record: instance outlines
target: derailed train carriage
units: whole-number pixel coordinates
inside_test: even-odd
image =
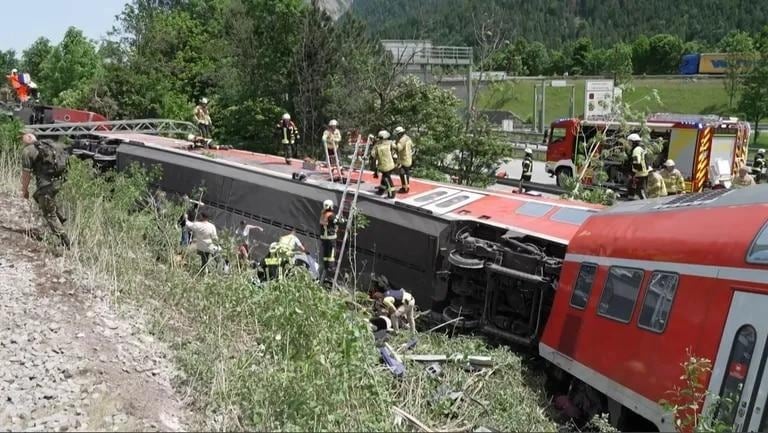
[[[384,274],[395,284],[413,293],[421,310],[429,309],[436,320],[449,320],[462,316],[459,326],[484,332],[509,342],[534,346],[548,315],[568,241],[585,219],[600,208],[558,199],[549,199],[517,194],[494,193],[464,187],[414,180],[409,194],[400,196],[394,203],[379,198],[371,191],[376,182],[368,173],[361,188],[358,206],[369,222],[367,227],[358,233],[356,242],[357,268],[364,282],[371,273]],[[234,150],[209,150],[208,156],[188,150],[188,142],[156,137],[122,135],[117,158],[118,168],[123,169],[135,162],[148,166],[159,165],[164,173],[158,187],[170,193],[182,195],[203,188],[203,198],[218,226],[234,228],[241,219],[266,228],[258,237],[263,255],[267,244],[292,227],[311,250],[319,251],[319,215],[322,202],[329,198],[338,203],[344,185],[327,181],[327,173],[305,171],[306,181],[295,181],[293,174],[302,170],[298,160],[287,166],[282,158]],[[348,263],[341,263],[342,269],[348,269]]]

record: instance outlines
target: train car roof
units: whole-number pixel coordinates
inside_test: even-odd
[[[601,263],[630,266],[634,262],[648,261],[668,264],[669,269],[678,269],[680,265],[693,266],[697,272],[711,269],[738,270],[734,274],[746,272],[768,278],[766,253],[768,245],[768,233],[765,228],[768,221],[768,185],[756,185],[748,188],[732,190],[719,190],[619,204],[586,221],[569,245],[566,260]],[[759,255],[761,259],[748,259],[755,254]]]
[[[412,178],[409,194],[398,194],[392,204],[432,214],[450,220],[462,220],[473,221],[567,245],[585,220],[604,208],[601,206],[567,199],[539,197],[500,190],[493,191]],[[203,158],[214,156],[214,160],[220,163],[237,166],[277,177],[291,178],[294,173],[304,173],[308,177],[304,182],[335,191],[343,190],[343,184],[330,182],[328,170],[309,170],[304,168],[301,160],[293,160],[287,165],[282,157],[240,150],[186,150],[191,144],[187,141],[141,134],[104,132],[97,134],[105,138],[117,139]],[[369,199],[387,201],[373,194],[372,187],[378,183],[368,170],[364,175],[360,194]]]

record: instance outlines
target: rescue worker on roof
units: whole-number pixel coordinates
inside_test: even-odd
[[[338,129],[338,122],[334,119],[329,122],[328,127],[323,133],[322,138],[322,142],[327,152],[328,161],[327,162],[331,171],[333,177],[334,169],[341,177],[341,172],[338,160],[338,154],[339,148],[342,138],[341,133]]]
[[[649,167],[648,170],[649,171],[647,187],[647,198],[653,198],[664,197],[668,194],[664,180],[660,173],[654,170],[653,167]]]
[[[765,155],[766,152],[764,148],[759,148],[754,158],[752,166],[752,174],[756,183],[760,183],[763,178],[764,178],[766,166]]]
[[[664,168],[660,173],[664,181],[668,195],[685,194],[685,181],[680,171],[675,168],[675,162],[669,158],[664,164]]]
[[[395,199],[395,192],[391,176],[396,166],[394,160],[392,153],[394,145],[390,138],[389,132],[385,130],[381,130],[378,134],[378,141],[375,143],[372,154],[372,160],[375,165],[375,171],[381,172],[381,181],[380,185],[376,190],[376,194],[380,195],[386,192],[388,199]]]
[[[202,138],[207,139],[211,138],[212,122],[209,114],[208,107],[208,98],[202,98],[197,106],[196,106],[193,114],[198,127]]]
[[[631,159],[632,168],[634,180],[634,192],[642,199],[648,198],[647,197],[648,169],[646,159],[647,152],[646,152],[641,138],[638,134],[634,133],[628,136],[628,139],[632,146]],[[630,197],[635,194],[630,193]]]
[[[526,148],[524,158],[522,162],[522,172],[520,180],[519,191],[520,193],[524,193],[526,191],[524,187],[524,182],[531,182],[533,171],[533,153],[530,148]]]
[[[732,189],[738,189],[747,187],[751,186],[755,184],[754,180],[750,174],[749,176],[747,167],[743,166],[739,168],[739,173],[732,178]]]
[[[398,192],[407,194],[409,192],[411,171],[413,160],[413,143],[410,137],[405,133],[405,129],[399,125],[394,131],[396,139],[395,145],[395,149],[398,155],[399,173],[401,183],[401,187]]]
[[[12,69],[10,75],[6,76],[8,81],[10,85],[16,93],[17,98],[19,103],[24,103],[29,100],[28,89],[26,85],[21,81],[23,80],[22,76],[18,74],[18,69]]]
[[[22,140],[24,146],[22,153],[22,160],[21,191],[23,199],[29,199],[29,185],[33,174],[36,180],[36,189],[33,196],[39,207],[47,224],[53,233],[60,241],[65,248],[70,249],[70,241],[62,225],[66,220],[59,211],[57,203],[57,196],[65,179],[68,154],[62,143],[45,140],[38,141],[35,135],[30,133],[23,133]]]
[[[323,208],[321,212],[319,221],[321,230],[320,235],[322,252],[323,266],[323,274],[326,276],[335,270],[335,251],[338,227],[343,221],[334,211],[334,204],[332,200],[325,200],[323,203]]]
[[[415,299],[410,293],[401,288],[397,289],[390,283],[386,276],[380,275],[372,279],[372,288],[369,292],[369,297],[381,303],[385,313],[390,319],[395,332],[399,331],[399,321],[404,316],[407,321],[411,332],[416,332],[414,311],[415,307]]]
[[[286,164],[290,164],[290,160],[293,155],[293,148],[297,139],[299,139],[298,129],[292,120],[290,114],[285,113],[276,127],[280,135],[281,143],[284,149],[284,155]]]

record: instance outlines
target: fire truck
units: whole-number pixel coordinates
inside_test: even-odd
[[[572,177],[581,173],[583,167],[579,166],[589,155],[598,155],[607,149],[609,156],[604,160],[608,179],[606,186],[620,188],[627,184],[630,171],[625,163],[629,151],[622,139],[631,132],[641,132],[643,126],[650,131],[650,140],[660,143],[660,151],[649,164],[659,168],[667,159],[672,159],[685,178],[687,192],[695,192],[720,184],[727,185],[732,174],[746,161],[750,134],[750,124],[735,118],[712,116],[672,114],[655,114],[648,117],[645,123],[624,123],[608,120],[561,119],[552,123],[549,130],[546,169],[551,176],[556,176],[560,186],[562,176]],[[604,134],[605,140],[596,148],[592,147],[593,139],[599,134]],[[589,182],[591,176],[586,176],[582,179]]]

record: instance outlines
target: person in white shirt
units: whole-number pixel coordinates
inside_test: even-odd
[[[262,232],[265,230],[261,227],[247,224],[245,220],[241,220],[239,224],[238,228],[235,232],[236,237],[238,246],[237,253],[239,259],[248,260],[250,252],[250,242],[249,237],[251,229],[256,229]]]
[[[210,259],[211,255],[216,253],[221,249],[215,243],[218,239],[216,227],[209,221],[209,217],[205,211],[198,214],[198,221],[194,222],[190,221],[185,214],[185,227],[189,229],[192,233],[192,240],[191,244],[196,250],[201,258],[202,267],[205,267]]]

